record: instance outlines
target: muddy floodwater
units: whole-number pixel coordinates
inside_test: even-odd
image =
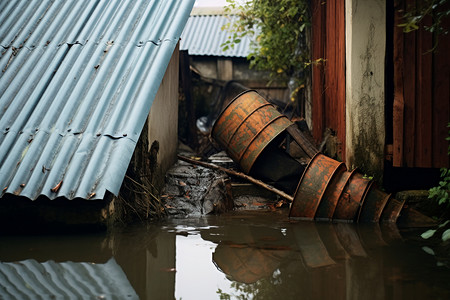
[[[0,237],[0,299],[184,299],[450,299],[450,271],[431,254],[425,251],[418,238],[420,231],[400,230],[394,226],[366,226],[343,223],[315,223],[289,220],[284,212],[238,212],[219,216],[169,220],[155,224],[138,224],[121,228],[108,233],[23,236],[13,235]]]

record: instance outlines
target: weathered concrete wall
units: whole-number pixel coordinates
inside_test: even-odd
[[[157,157],[157,161],[159,168],[158,172],[162,175],[171,167],[176,160],[176,153],[178,145],[178,98],[179,76],[179,49],[178,45],[173,54],[161,84],[154,100],[148,119],[148,139],[149,137],[148,151],[151,151],[152,144],[155,148],[155,142],[159,143],[159,149]]]
[[[346,0],[346,13],[345,17],[346,27],[346,162],[349,168],[359,167],[366,174],[374,176],[381,181],[383,169],[385,140],[385,88],[384,81],[385,75],[386,5],[384,0],[363,1],[359,0]]]
[[[164,185],[164,176],[167,171],[177,160],[178,138],[178,99],[179,77],[179,51],[178,45],[172,56],[152,105],[151,110],[138,141],[120,191],[120,195],[114,199],[116,219],[126,222],[136,217],[143,218],[160,217],[163,213],[163,209],[158,199],[160,192]]]

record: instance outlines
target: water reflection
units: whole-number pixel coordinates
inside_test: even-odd
[[[86,298],[109,299],[138,299],[137,295],[124,274],[112,257],[107,263],[102,264],[71,262],[65,262],[59,263],[52,261],[48,261],[40,263],[33,259],[11,262],[4,262],[0,263],[0,295],[1,299],[37,299],[41,298],[80,299]]]
[[[365,226],[342,223],[291,222],[283,215],[253,212],[206,218],[174,220],[160,224],[138,225],[129,227],[107,234],[61,236],[4,236],[0,239],[0,298],[5,295],[6,290],[11,291],[11,275],[3,270],[15,264],[26,264],[32,261],[36,268],[45,268],[50,260],[60,267],[62,272],[71,272],[78,280],[70,280],[72,289],[99,295],[117,295],[117,287],[122,285],[121,291],[127,291],[127,295],[137,295],[141,299],[272,299],[276,298],[295,299],[299,298],[368,299],[405,298],[448,298],[450,288],[446,285],[450,274],[448,269],[437,267],[435,259],[421,250],[420,246],[405,240],[396,227]],[[88,282],[98,282],[97,289],[86,289]],[[81,266],[95,266],[92,270],[79,272]],[[38,278],[46,273],[32,273]],[[57,281],[56,286],[64,285]]]

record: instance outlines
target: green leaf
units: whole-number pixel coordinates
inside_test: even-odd
[[[443,223],[437,226],[440,228],[445,227],[450,221],[450,220],[448,220]]]
[[[428,254],[433,255],[435,255],[435,252],[433,251],[434,250],[426,246],[425,246],[421,248],[423,249],[422,250]]]
[[[306,25],[304,22],[300,27],[299,29],[301,33],[302,32],[303,32],[306,26]]]
[[[437,230],[431,229],[429,230],[428,230],[425,232],[421,234],[421,236],[423,239],[427,239],[433,236],[436,231]]]
[[[446,229],[442,235],[442,239],[444,243],[445,242],[450,239],[450,229],[447,229],[447,231]]]

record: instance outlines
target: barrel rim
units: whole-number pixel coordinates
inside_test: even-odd
[[[212,137],[216,127],[216,121],[220,119],[220,118],[223,114],[236,99],[240,97],[244,94],[252,91],[256,93],[260,96],[262,97],[260,93],[259,93],[254,89],[249,89],[240,93],[233,98],[222,110],[214,121],[211,131],[210,135]]]
[[[304,220],[312,220],[315,218],[304,217],[292,216],[292,208],[294,207],[294,203],[296,202],[297,195],[299,191],[301,185],[304,180],[305,175],[307,172],[307,171],[311,166],[317,158],[320,155],[324,155],[319,151],[311,158],[306,167],[297,185],[295,192],[294,191],[293,201],[290,205],[289,218],[298,218]]]
[[[233,133],[230,137],[228,141],[226,141],[226,148],[228,148],[230,144],[230,143],[234,138],[236,134],[244,123],[255,113],[259,110],[264,107],[270,106],[274,107],[269,103],[256,107],[251,113],[250,113],[246,115],[244,119],[241,122],[236,128]],[[269,123],[267,124],[271,124],[275,119]],[[255,135],[257,135],[261,132],[259,132]],[[266,125],[264,128],[265,128],[268,126]],[[276,117],[279,118],[280,116]],[[246,150],[242,151],[245,152]],[[239,160],[241,159],[240,157]],[[231,105],[231,102],[230,103]]]

